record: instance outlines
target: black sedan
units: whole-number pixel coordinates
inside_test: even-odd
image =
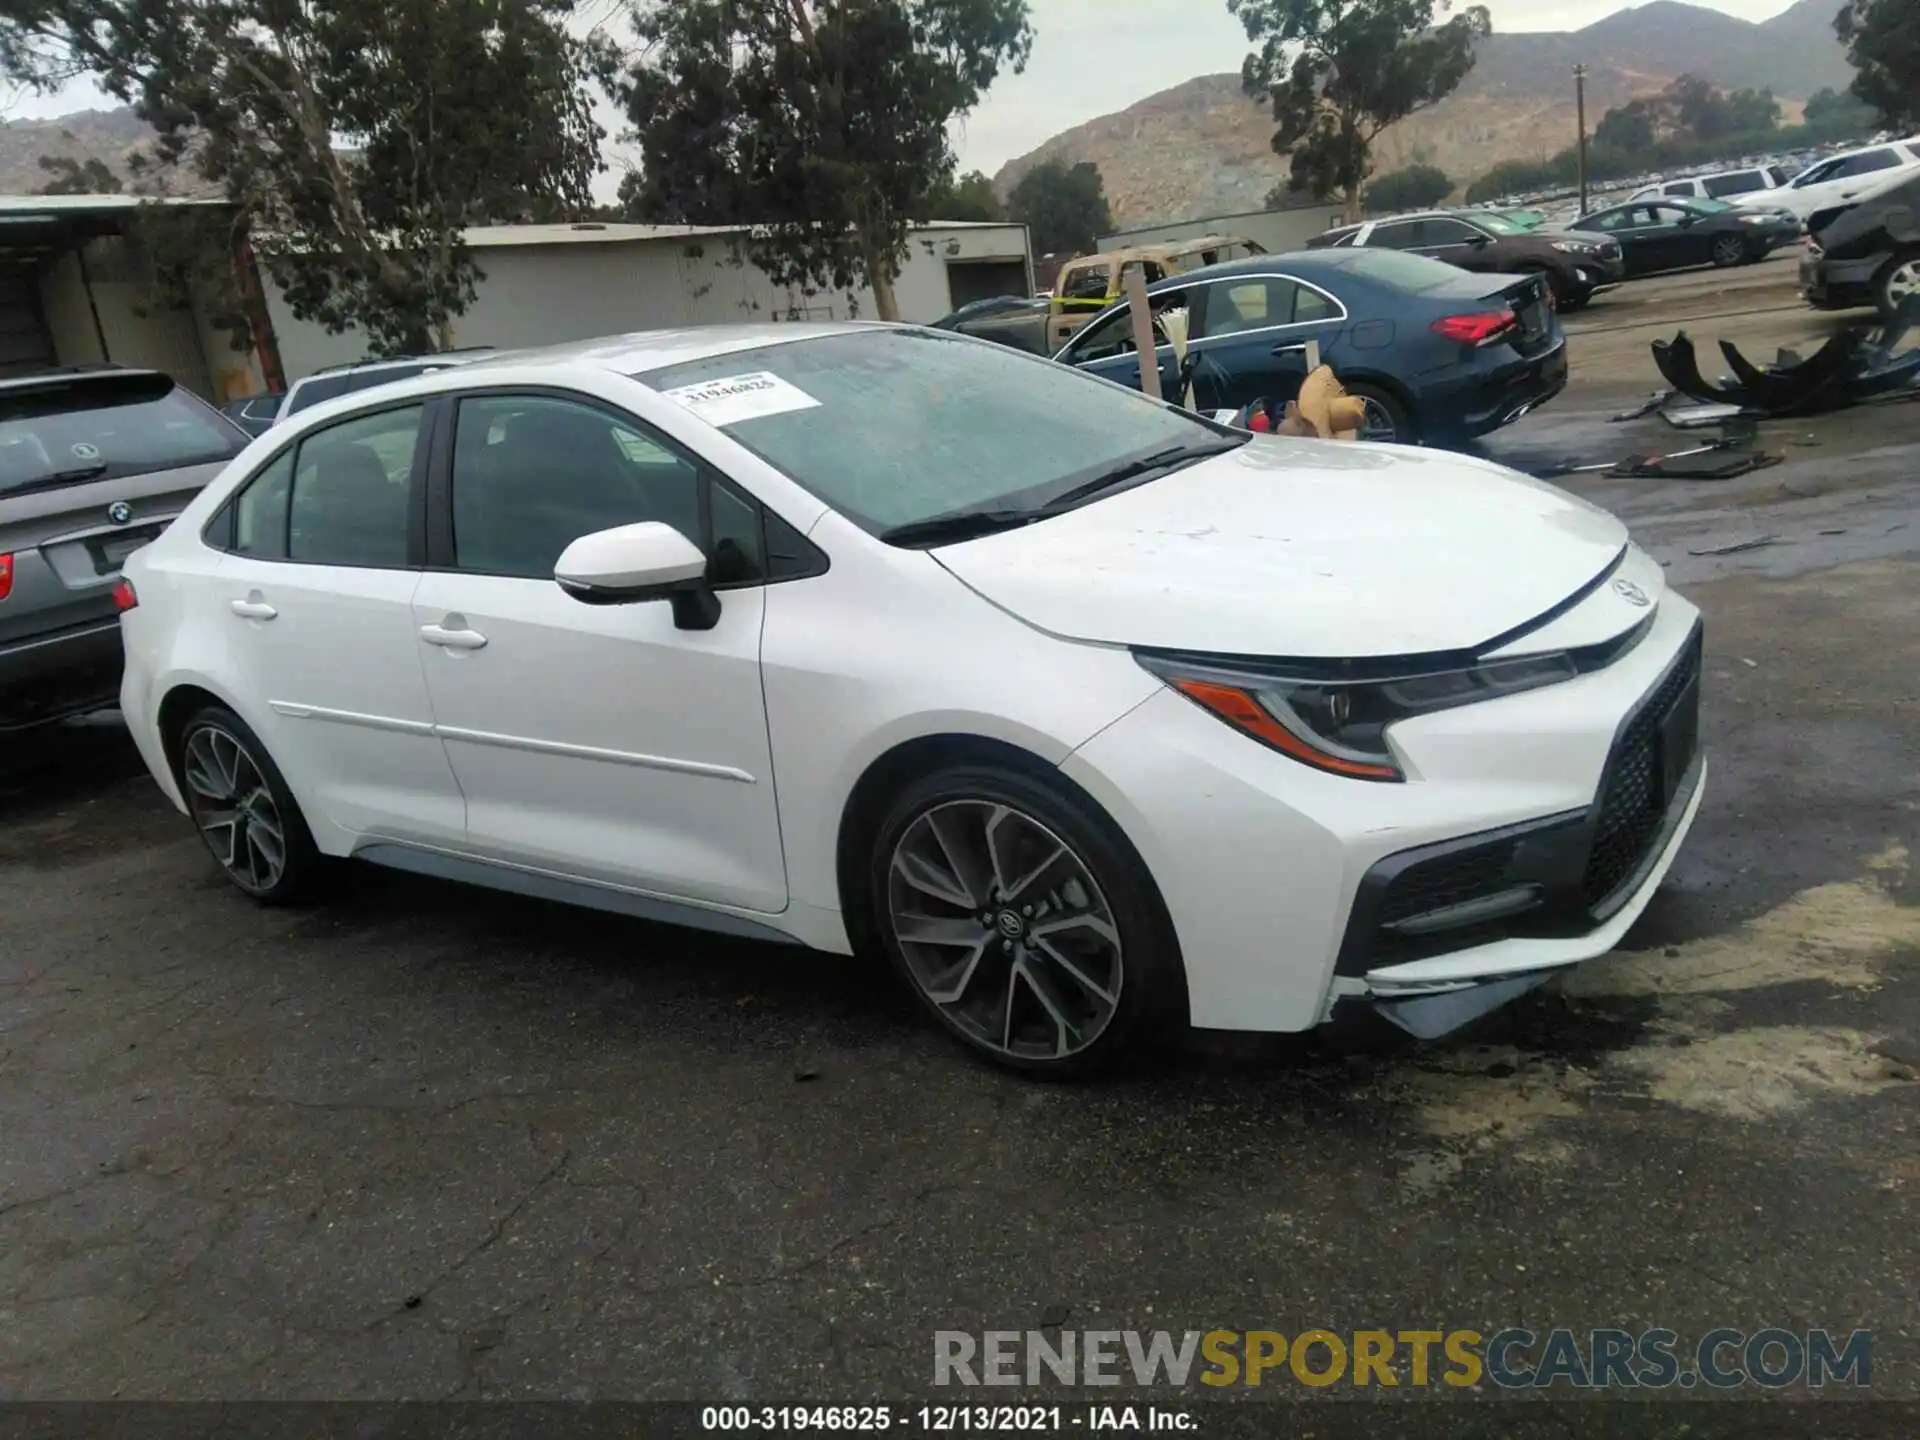
[[[1192,271],[1150,286],[1163,397],[1183,399],[1183,380],[1191,383],[1195,410],[1233,412],[1263,399],[1276,407],[1296,397],[1316,354],[1366,406],[1364,440],[1410,444],[1461,441],[1507,425],[1559,393],[1567,384],[1566,342],[1543,275],[1486,275],[1400,251],[1330,247],[1300,254],[1262,256]],[[1054,358],[1138,389],[1140,374],[1131,313],[1124,300],[1099,315]],[[1174,315],[1184,316],[1187,339],[1185,372],[1170,340],[1181,328]]]
[[[1591,214],[1573,222],[1572,229],[1603,233],[1621,244],[1629,277],[1710,264],[1723,268],[1760,261],[1776,248],[1796,242],[1800,223],[1790,212],[1736,207],[1716,200],[1664,198],[1627,203]]]

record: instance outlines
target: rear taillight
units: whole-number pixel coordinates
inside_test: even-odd
[[[138,606],[138,597],[130,580],[122,578],[114,586],[111,592],[113,602],[117,611],[122,612],[130,611]]]
[[[1435,322],[1431,327],[1434,332],[1449,340],[1468,345],[1483,346],[1495,340],[1518,325],[1518,318],[1512,309],[1449,316]]]
[[[9,554],[0,554],[0,600],[6,599],[10,594],[13,578],[13,556]]]

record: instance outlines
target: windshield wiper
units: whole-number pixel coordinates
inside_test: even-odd
[[[889,544],[906,546],[955,542],[1025,525],[1043,516],[1039,509],[988,509],[984,510],[963,510],[903,524],[881,532],[878,538]]]
[[[103,474],[110,468],[106,461],[97,461],[84,466],[74,467],[4,487],[4,493],[17,494],[58,487],[83,482]]]
[[[1115,466],[1054,497],[1033,513],[1039,516],[1058,515],[1110,490],[1157,473],[1237,449],[1247,443],[1246,439],[1237,438],[1208,444],[1176,446]]]
[[[1174,446],[1112,467],[1038,506],[1023,509],[1001,508],[958,511],[900,525],[880,533],[879,538],[886,543],[900,545],[951,543],[1025,525],[1062,514],[1109,490],[1175,467],[1234,450],[1247,442],[1243,437],[1206,444]]]

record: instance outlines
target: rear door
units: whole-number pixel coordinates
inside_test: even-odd
[[[1238,409],[1261,399],[1278,406],[1296,398],[1310,368],[1311,348],[1317,345],[1324,359],[1339,339],[1347,312],[1332,295],[1290,277],[1276,274],[1226,278],[1197,287],[1193,308],[1196,338],[1191,350],[1196,409]]]
[[[0,553],[10,580],[0,611],[0,649],[99,629],[117,632],[117,615],[109,595],[126,555],[156,537],[247,442],[244,433],[162,375],[145,372],[101,371],[0,388]]]
[[[305,807],[362,836],[445,846],[459,843],[465,832],[465,806],[434,725],[412,610],[423,545],[424,468],[429,439],[424,402],[413,401],[355,415],[312,430],[271,458],[209,525],[207,537],[227,551],[206,591],[215,612],[206,627],[224,637],[246,713]]]

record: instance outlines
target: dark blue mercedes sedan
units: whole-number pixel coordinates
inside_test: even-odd
[[[1446,445],[1480,436],[1513,422],[1558,394],[1568,382],[1566,340],[1543,276],[1475,274],[1432,259],[1395,251],[1328,249],[1309,253],[1261,256],[1188,272],[1149,287],[1164,397],[1182,398],[1181,371],[1163,316],[1184,311],[1192,407],[1202,412],[1236,410],[1265,399],[1277,408],[1297,395],[1314,352],[1333,369],[1348,392],[1366,402],[1365,441]],[[1053,358],[1137,388],[1140,374],[1130,307],[1122,300],[1088,325]]]

